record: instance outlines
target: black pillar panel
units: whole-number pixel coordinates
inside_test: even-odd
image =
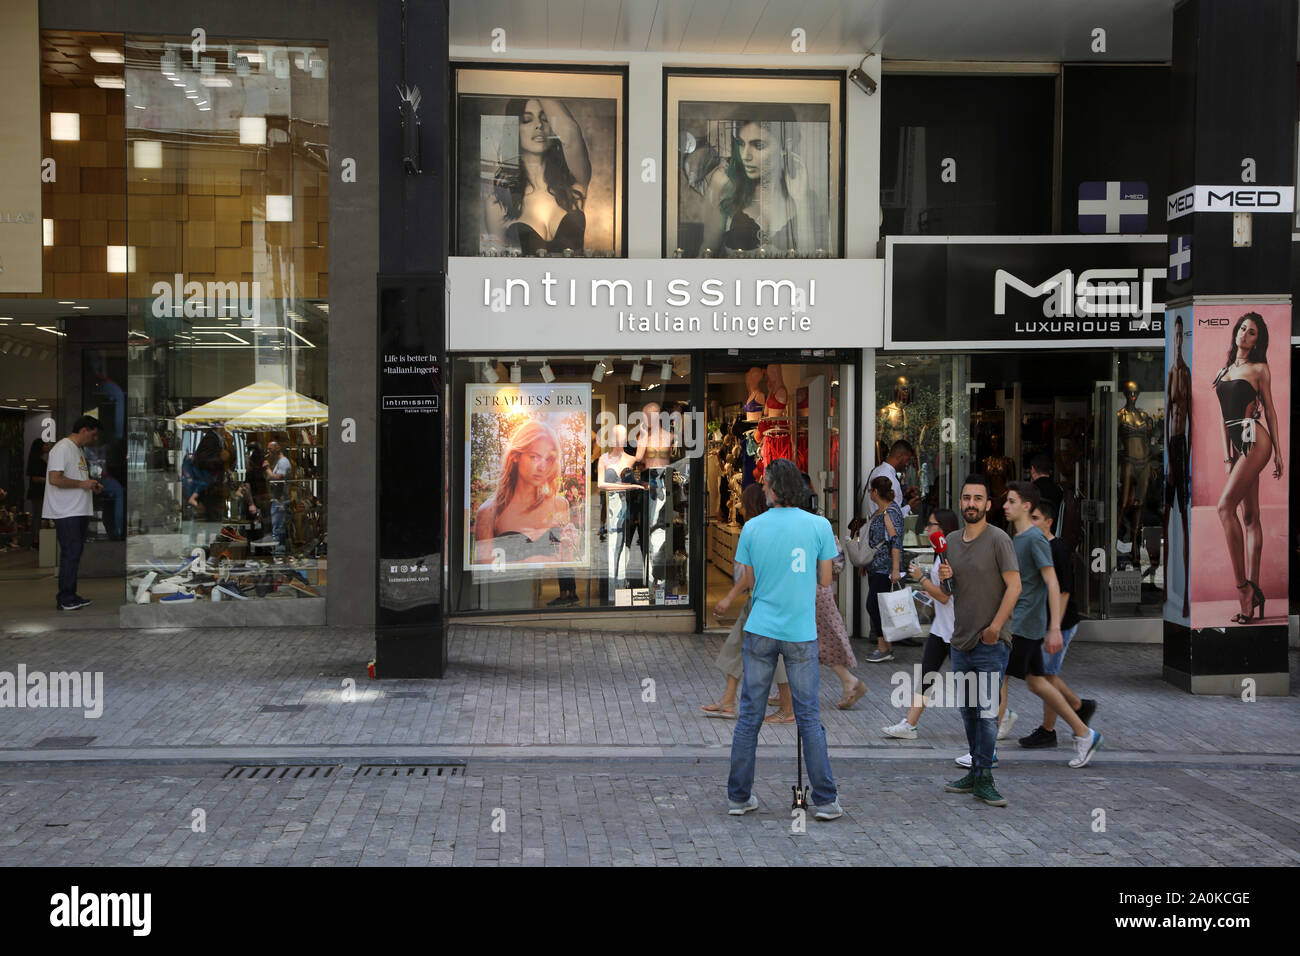
[[[378,348],[376,534],[377,541],[376,676],[380,678],[441,678],[446,666],[445,615],[445,511],[448,493],[444,450],[446,342],[445,279],[447,249],[447,113],[448,41],[446,0],[380,0],[379,11],[380,274],[378,280]]]
[[[1170,193],[1192,186],[1293,186],[1296,103],[1296,36],[1297,6],[1294,0],[1188,0],[1175,10],[1173,44],[1174,59],[1170,102],[1173,112]],[[1234,248],[1232,213],[1192,213],[1169,222],[1169,237],[1191,235],[1193,259],[1190,278],[1169,284],[1167,302],[1191,295],[1247,295],[1288,293],[1292,216],[1254,213],[1252,246]],[[1255,182],[1242,182],[1244,158],[1255,160]]]

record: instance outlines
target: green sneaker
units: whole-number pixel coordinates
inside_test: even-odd
[[[995,789],[991,771],[986,770],[980,772],[971,791],[976,798],[991,806],[1002,807],[1008,806],[1008,801]]]
[[[972,793],[975,785],[976,780],[975,771],[972,770],[959,779],[945,784],[944,791],[950,793]]]

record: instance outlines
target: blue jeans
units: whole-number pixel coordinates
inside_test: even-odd
[[[824,731],[819,716],[819,672],[816,641],[798,642],[780,641],[745,631],[742,647],[743,678],[738,719],[734,730],[728,790],[729,800],[737,804],[745,803],[751,795],[755,766],[757,739],[765,715],[778,655],[784,659],[797,723],[803,744],[804,755],[814,806],[824,806],[836,800],[837,790],[831,774]]]
[[[271,505],[272,527],[273,535],[276,541],[274,554],[279,555],[285,555],[287,546],[285,522],[286,518],[286,507],[284,501],[272,500]]]
[[[72,601],[76,596],[79,566],[90,521],[90,516],[76,516],[54,519],[57,539],[60,551],[57,604],[61,606],[65,603]]]
[[[1000,640],[991,646],[980,639],[969,651],[961,651],[954,645],[951,649],[951,667],[956,686],[978,691],[978,696],[988,695],[982,707],[980,699],[971,700],[969,692],[959,709],[964,723],[972,760],[971,770],[991,770],[998,725],[997,715],[1001,686],[1010,653],[1009,645]],[[975,673],[975,688],[961,676],[967,673]],[[996,678],[984,678],[985,674],[996,674]]]

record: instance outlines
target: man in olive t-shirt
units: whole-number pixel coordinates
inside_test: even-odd
[[[965,696],[960,708],[970,748],[970,772],[945,786],[945,792],[968,793],[995,807],[1008,804],[993,786],[992,766],[997,726],[997,703],[1011,644],[1009,622],[1022,586],[1012,543],[1006,533],[987,524],[986,518],[991,503],[988,479],[982,475],[967,476],[960,496],[964,529],[947,540],[947,563],[940,568],[940,580],[952,580],[954,630],[951,646],[951,665],[955,685]]]

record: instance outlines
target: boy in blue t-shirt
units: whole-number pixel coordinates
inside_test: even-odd
[[[763,481],[771,509],[744,524],[734,559],[743,571],[730,592],[718,604],[714,613],[721,617],[738,595],[752,588],[751,607],[742,648],[743,682],[737,726],[734,733],[728,786],[729,814],[741,815],[758,807],[752,791],[757,740],[778,655],[784,658],[797,723],[803,742],[817,820],[832,820],[841,815],[819,715],[819,676],[816,639],[815,602],[817,585],[832,583],[831,563],[839,549],[828,520],[800,509],[807,498],[807,486],[793,462],[778,458],[765,471]]]

